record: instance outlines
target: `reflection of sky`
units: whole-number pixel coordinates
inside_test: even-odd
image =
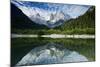
[[[65,4],[60,4],[50,3],[36,2],[22,1],[18,2],[15,4],[18,6],[20,6],[33,7],[45,10],[45,11],[49,11],[53,12],[56,11],[60,11],[64,13],[64,14],[68,14],[73,18],[75,18],[83,14],[88,10],[90,6],[88,5],[79,5]],[[14,3],[16,0],[13,0]]]
[[[43,46],[37,47],[33,49],[21,59],[22,60],[18,62],[17,65],[23,65],[38,64],[47,64],[60,63],[71,62],[75,62],[88,61],[88,59],[84,56],[75,51],[71,51],[65,48],[64,47],[62,44],[49,43]]]

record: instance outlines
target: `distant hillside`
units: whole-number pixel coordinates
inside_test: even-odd
[[[11,26],[12,30],[15,29],[42,29],[40,28],[44,29],[48,28],[46,26],[37,24],[32,21],[25,15],[24,15],[22,11],[15,6],[15,5],[11,3]]]

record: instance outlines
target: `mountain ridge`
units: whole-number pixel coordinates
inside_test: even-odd
[[[17,7],[31,20],[35,23],[47,26],[49,28],[53,28],[61,25],[62,24],[64,23],[62,22],[69,20],[73,18],[74,19],[81,15],[83,15],[90,7],[91,6],[80,5],[62,4],[44,3],[31,2],[27,2],[21,1],[12,0],[11,3],[12,3]],[[36,5],[37,3],[37,7]],[[42,6],[43,5],[45,6]]]

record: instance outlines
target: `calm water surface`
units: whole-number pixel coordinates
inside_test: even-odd
[[[46,38],[15,38],[13,39],[12,37],[11,47],[12,45],[11,50],[11,64],[15,66],[17,65],[21,66],[19,65],[33,65],[48,64],[64,63],[74,62],[78,62],[93,61],[95,60],[95,40],[93,39],[52,39],[48,38],[50,39]]]

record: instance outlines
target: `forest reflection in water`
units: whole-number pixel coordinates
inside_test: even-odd
[[[16,39],[12,39],[12,56],[11,61],[13,65],[32,65],[47,64],[63,63],[72,62],[79,62],[90,61],[94,61],[95,59],[95,40],[93,39],[52,39],[48,38],[50,39],[46,38],[47,39],[43,38],[45,39],[41,38],[39,39],[35,38],[37,39],[30,38],[26,39],[28,38],[14,38]]]

